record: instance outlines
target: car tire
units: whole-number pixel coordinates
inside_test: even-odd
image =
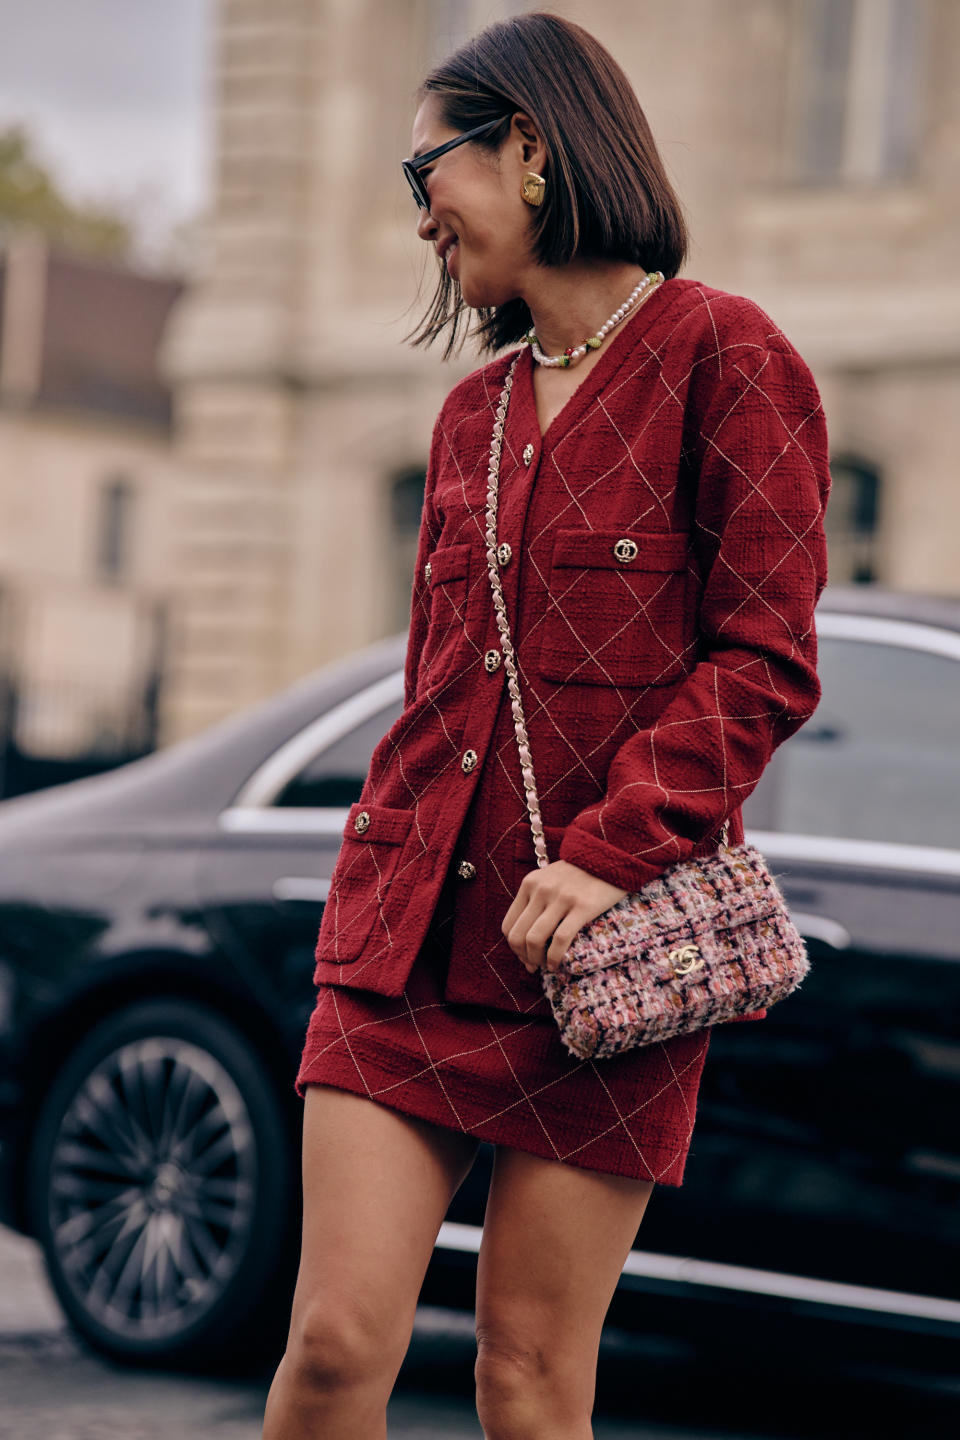
[[[257,1356],[271,1364],[289,1313],[299,1232],[298,1145],[276,1081],[248,1039],[222,1016],[196,1002],[164,999],[138,1002],[100,1022],[71,1052],[52,1081],[38,1114],[28,1166],[28,1199],[52,1285],[73,1327],[92,1347],[120,1362],[196,1369]]]

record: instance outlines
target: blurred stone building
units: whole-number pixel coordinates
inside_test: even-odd
[[[415,237],[416,211],[398,164],[409,151],[414,87],[429,64],[485,23],[529,7],[490,0],[220,0],[216,74],[216,187],[207,271],[176,307],[163,344],[164,371],[174,393],[172,525],[173,667],[165,691],[163,738],[176,739],[279,688],[324,661],[406,625],[425,458],[435,414],[452,384],[481,361],[470,349],[452,363],[400,343],[416,319],[418,282],[428,294],[434,254]],[[960,498],[955,457],[960,437],[960,279],[955,262],[960,215],[960,6],[949,0],[572,0],[544,7],[584,23],[621,61],[634,84],[689,217],[693,250],[682,274],[754,298],[780,324],[814,369],[827,408],[834,474],[829,527],[830,579],[960,594]]]
[[[156,368],[156,348],[184,282],[58,251],[36,228],[11,226],[0,238],[0,796],[114,764],[154,748],[158,740],[157,701],[163,665],[167,591],[170,576],[171,410],[169,393]]]

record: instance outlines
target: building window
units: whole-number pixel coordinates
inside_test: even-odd
[[[880,474],[876,467],[856,455],[843,455],[831,459],[830,467],[832,483],[825,519],[825,529],[828,547],[830,580],[836,584],[868,584],[877,582],[877,552],[880,498]]]
[[[395,569],[392,590],[393,598],[391,608],[395,629],[406,632],[410,621],[411,599],[426,475],[424,467],[410,467],[394,474],[390,495],[392,539],[391,553],[395,558]]]
[[[816,183],[867,183],[908,178],[914,170],[919,136],[923,0],[794,0],[796,19],[793,88],[794,175],[798,180]]]
[[[97,544],[98,548],[97,561],[98,572],[102,579],[121,579],[129,568],[129,559],[134,488],[131,482],[123,477],[113,477],[101,487],[98,521]]]

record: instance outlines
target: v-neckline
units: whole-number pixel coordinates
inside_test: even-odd
[[[650,327],[662,308],[661,294],[677,277],[670,277],[658,285],[656,290],[635,314],[618,327],[600,353],[600,357],[578,386],[571,393],[561,408],[553,417],[545,430],[541,432],[534,385],[534,361],[531,347],[526,345],[521,359],[519,379],[538,432],[541,450],[545,449],[552,434],[563,422],[569,424],[571,415],[576,414],[576,407],[593,398],[601,387],[612,364],[619,358],[627,337],[633,342]]]

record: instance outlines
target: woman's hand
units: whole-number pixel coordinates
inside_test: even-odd
[[[516,895],[502,922],[501,929],[511,948],[531,974],[541,967],[555,972],[578,931],[628,893],[566,861],[559,860],[525,874]]]

